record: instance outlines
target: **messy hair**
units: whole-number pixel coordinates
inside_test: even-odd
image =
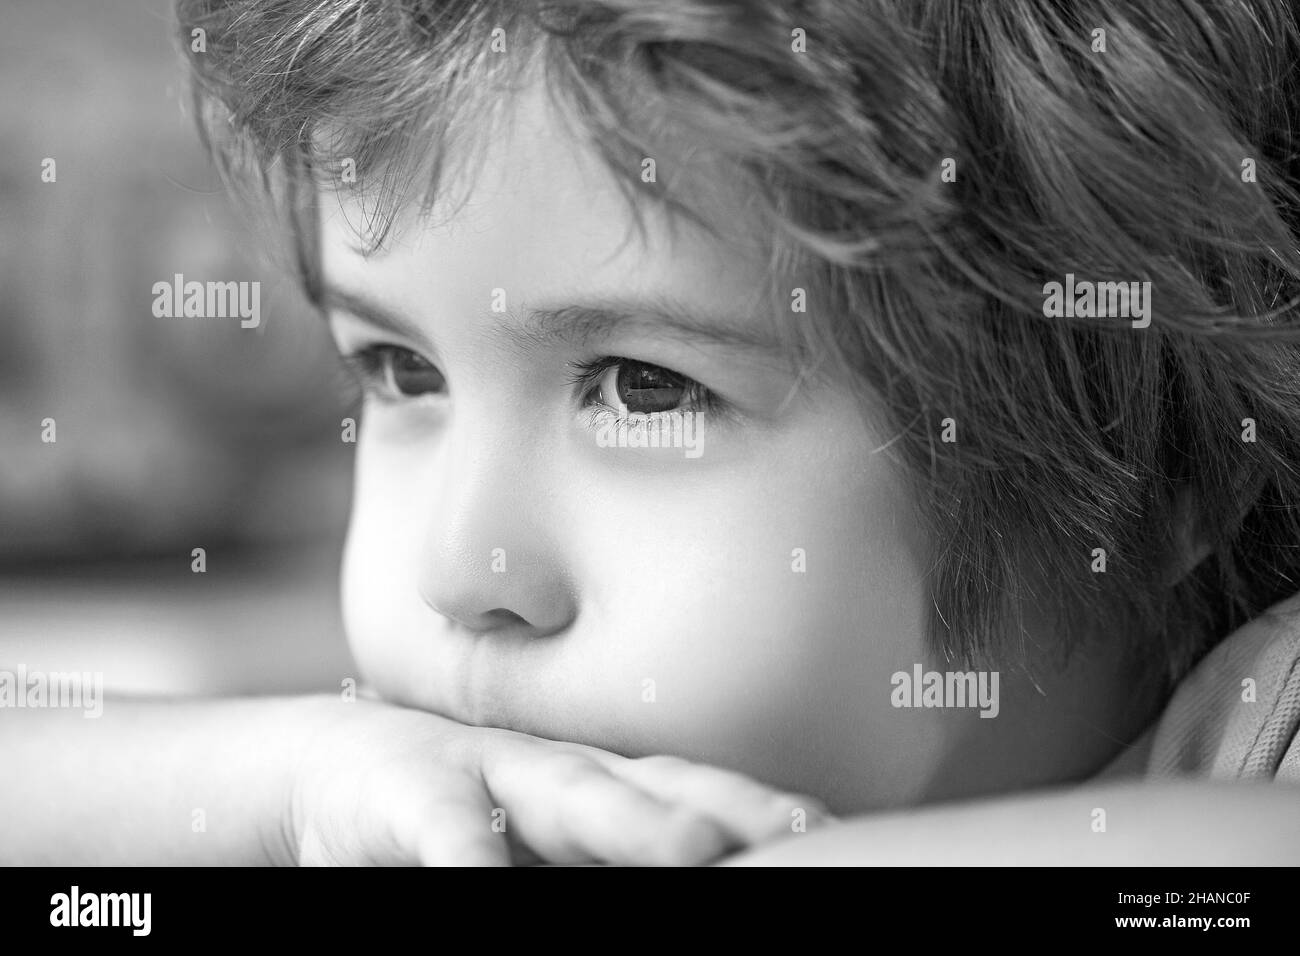
[[[928,0],[178,0],[179,29],[192,68],[199,126],[225,174],[274,198],[296,224],[301,274],[309,295],[320,294],[309,211],[321,185],[340,187],[338,168],[349,157],[381,238],[397,211],[415,202],[427,210],[494,104],[526,70],[536,69],[637,205],[652,202],[697,218],[708,184],[673,172],[704,151],[719,158],[770,261],[771,298],[819,374],[850,375],[885,418],[887,448],[910,473],[933,542],[931,641],[948,660],[998,660],[1030,606],[1054,608],[1065,647],[1087,634],[1132,635],[1134,658],[1160,681],[1177,680],[1218,637],[1300,588],[1300,355],[1296,343],[1300,278],[1292,114],[1297,98],[1297,23],[1285,0],[1005,0],[992,4]],[[1149,327],[1116,316],[1047,315],[1044,286],[1070,275],[1098,282],[1151,282]],[[645,155],[670,173],[652,190],[638,179]],[[807,314],[789,313],[794,288],[805,290]],[[1202,542],[1208,555],[1188,561],[1189,541]]]

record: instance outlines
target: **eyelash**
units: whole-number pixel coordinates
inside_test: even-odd
[[[394,356],[403,352],[422,358],[419,353],[406,347],[384,342],[366,346],[338,357],[342,361],[341,389],[344,402],[354,402],[358,399],[372,398],[387,405],[416,401],[431,396],[436,398],[439,393],[430,393],[426,395],[403,395],[390,389],[387,373]],[[442,370],[429,361],[430,366],[442,377]]]
[[[389,344],[372,344],[340,357],[346,374],[344,389],[347,399],[356,399],[355,390],[359,386],[362,394],[390,404],[414,400],[418,397],[390,393],[387,387],[387,363],[392,353],[412,351],[401,346]],[[653,363],[617,356],[605,356],[590,361],[570,363],[567,384],[576,390],[583,408],[599,413],[611,414],[617,411],[594,398],[604,376],[612,369],[627,365],[638,365],[672,371]],[[686,384],[686,396],[679,410],[720,414],[726,411],[725,402],[713,392],[688,376],[672,372]]]
[[[400,346],[389,344],[373,344],[340,356],[344,371],[342,387],[346,400],[356,400],[358,388],[362,397],[390,404],[411,400],[412,397],[392,394],[387,389],[386,356],[399,351],[413,351]]]
[[[588,408],[602,379],[611,369],[627,365],[637,365],[673,371],[653,363],[616,356],[606,356],[587,362],[570,363],[569,385],[578,390],[584,408]],[[725,409],[722,399],[709,389],[687,376],[672,372],[686,384],[686,396],[679,410],[719,413]],[[615,409],[598,402],[601,411],[613,413]]]

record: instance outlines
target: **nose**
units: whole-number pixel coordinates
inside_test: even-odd
[[[508,425],[498,430],[465,421],[463,428],[453,425],[438,455],[434,480],[427,502],[428,515],[418,579],[419,596],[435,611],[465,629],[479,633],[508,630],[536,637],[548,637],[567,628],[575,616],[575,601],[557,535],[564,517],[555,510],[560,506],[540,443],[514,439]]]

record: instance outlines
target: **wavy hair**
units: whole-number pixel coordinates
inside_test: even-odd
[[[646,201],[634,156],[656,156],[669,174],[653,199],[726,234],[726,216],[708,208],[709,182],[682,171],[702,151],[723,160],[749,234],[766,237],[775,313],[788,308],[792,286],[806,289],[809,311],[782,323],[824,374],[850,374],[888,425],[889,450],[910,472],[933,541],[931,640],[950,661],[1003,658],[1028,605],[1056,609],[1063,648],[1085,634],[1131,635],[1135,659],[1162,681],[1176,680],[1220,636],[1300,587],[1300,375],[1295,113],[1300,32],[1285,0],[1004,0],[995,4],[932,0],[553,0],[177,0],[179,30],[192,68],[200,129],[226,175],[289,211],[308,294],[318,288],[308,218],[316,189],[337,184],[340,157],[355,160],[381,242],[397,211],[413,202],[427,209],[469,157],[499,99],[535,68],[638,205]],[[1152,323],[1145,329],[1118,317],[1047,317],[1043,286],[1070,273],[1095,281],[1151,282]],[[1177,568],[1193,539],[1209,550],[1190,570]],[[957,442],[940,440],[945,419],[954,420]],[[191,51],[193,30],[205,30],[206,50]],[[1096,548],[1106,551],[1106,573],[1093,573]]]

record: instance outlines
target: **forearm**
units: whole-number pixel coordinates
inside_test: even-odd
[[[107,700],[100,718],[86,719],[79,710],[7,709],[0,711],[0,755],[5,770],[0,780],[0,862],[8,864],[222,864],[282,862],[287,859],[286,823],[291,766],[310,727],[311,699],[263,699],[184,701]]]
[[[1204,865],[1295,865],[1300,862],[1300,788],[1285,784],[1220,784],[1188,782],[1091,786],[854,818],[836,825],[792,837],[726,861],[732,865]]]

